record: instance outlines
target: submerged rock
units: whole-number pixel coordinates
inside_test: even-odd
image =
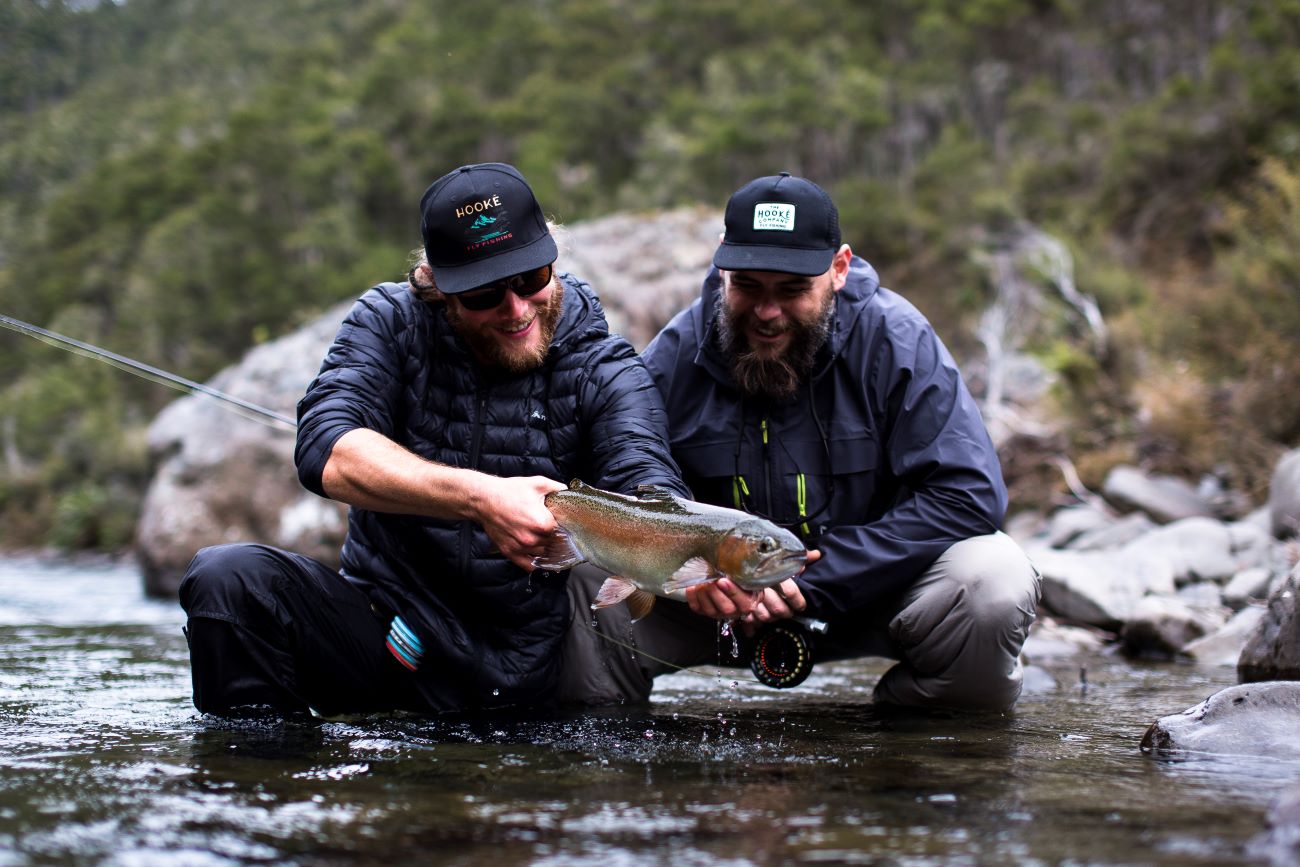
[[[1217,607],[1208,609],[1189,605],[1176,597],[1160,596],[1146,596],[1135,606],[1121,633],[1124,650],[1132,655],[1171,658],[1178,654],[1186,645],[1222,627],[1227,619],[1227,610]]]
[[[1300,738],[1295,737],[1300,728],[1300,682],[1274,681],[1229,687],[1181,713],[1159,719],[1148,728],[1139,745],[1143,752],[1171,753],[1188,752],[1259,756],[1282,760],[1300,760]]]
[[[1300,603],[1296,588],[1300,581],[1300,566],[1296,566],[1283,584],[1269,596],[1266,612],[1244,647],[1238,665],[1238,679],[1243,683],[1277,680],[1300,680]]]

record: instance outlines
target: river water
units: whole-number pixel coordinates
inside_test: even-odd
[[[545,719],[372,717],[299,724],[232,724],[198,715],[190,704],[187,656],[178,606],[143,598],[136,569],[120,565],[66,565],[0,559],[0,864],[355,864],[730,865],[757,864],[1270,864],[1258,844],[1269,802],[1300,777],[1296,765],[1202,756],[1172,761],[1142,755],[1138,740],[1151,720],[1181,711],[1236,681],[1232,668],[1130,662],[1108,655],[1046,659],[1015,713],[1004,716],[886,713],[870,704],[870,689],[887,663],[873,660],[825,665],[797,689],[774,692],[733,671],[695,670],[660,679],[650,703]]]

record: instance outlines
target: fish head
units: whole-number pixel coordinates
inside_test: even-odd
[[[799,573],[807,563],[807,551],[803,543],[791,532],[763,519],[751,518],[740,522],[723,536],[718,546],[717,566],[739,586],[748,590],[758,590],[775,585]]]

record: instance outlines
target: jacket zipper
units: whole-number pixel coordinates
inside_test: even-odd
[[[471,440],[470,461],[470,469],[478,470],[488,392],[482,389],[477,392],[477,403]],[[461,521],[460,532],[459,559],[461,575],[466,574],[469,567],[469,554],[472,542],[473,525],[470,520]]]
[[[774,515],[773,506],[769,444],[769,437],[768,418],[764,415],[760,425],[762,449],[762,457],[764,476],[765,502],[766,502],[765,511],[767,515]]]

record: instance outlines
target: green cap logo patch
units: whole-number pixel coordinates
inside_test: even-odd
[[[753,229],[767,231],[783,231],[790,232],[794,231],[796,208],[794,204],[784,203],[760,203],[755,205],[753,213]]]

